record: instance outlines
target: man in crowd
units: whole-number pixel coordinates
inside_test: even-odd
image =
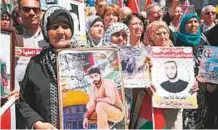
[[[201,19],[203,19],[204,23],[202,24],[202,28],[203,32],[207,31],[215,26],[216,12],[216,8],[212,5],[208,5],[204,7],[203,7],[201,11]]]
[[[132,12],[130,8],[128,7],[122,7],[120,10],[121,21],[124,21],[127,17],[128,16],[132,14]]]
[[[22,19],[23,25],[23,29],[22,40],[20,40],[17,46],[33,48],[42,48],[42,47],[47,45],[47,44],[44,40],[41,30],[40,23],[40,12],[41,14],[40,5],[40,1],[38,0],[20,0],[18,4],[19,4],[19,12]],[[25,73],[26,65],[28,64],[29,60],[24,60],[23,58],[22,63],[20,63],[21,59],[19,59],[16,66],[15,75],[19,83],[23,78]],[[26,61],[24,64],[23,60],[24,61]],[[25,56],[24,58],[26,58]]]
[[[40,26],[40,16],[41,12],[40,7],[40,1],[38,0],[20,0],[18,4],[19,4],[19,12],[23,22],[24,34],[23,32],[24,47],[41,47],[44,45],[39,45],[39,41],[43,40],[43,37]]]
[[[178,78],[178,69],[177,65],[175,61],[168,61],[164,63],[165,73],[168,78],[168,80],[160,84],[161,87],[165,90],[171,93],[177,93],[181,92],[188,86],[188,82],[182,80]]]
[[[109,126],[108,121],[116,122],[120,122],[123,118],[124,116],[124,112],[122,100],[120,97],[117,87],[113,81],[104,79],[103,80],[102,75],[99,68],[95,67],[88,69],[88,74],[92,82],[93,86],[92,85],[92,90],[90,95],[90,99],[87,105],[87,111],[84,115],[83,126],[83,128],[88,128],[88,120],[95,111],[97,115],[97,125],[98,129],[109,129]]]
[[[149,6],[148,6],[146,10],[147,16],[149,23],[150,23],[156,20],[162,20],[163,16],[163,12],[159,5],[157,4],[153,4]]]
[[[107,3],[107,1],[105,0],[96,0],[95,4],[96,14],[97,15],[101,17],[103,16],[104,12],[104,8],[106,7]]]
[[[40,0],[19,0],[18,3],[20,17],[21,17],[23,24],[22,23],[23,28],[23,32],[21,35],[17,35],[17,41],[18,41],[16,46],[34,48],[42,48],[43,46],[47,46],[47,44],[44,40],[40,25],[40,17],[41,13],[40,4]],[[23,77],[24,77],[27,65],[28,64],[31,57],[21,57],[16,61],[15,74],[15,88],[17,91],[20,87],[19,85],[23,79]],[[25,127],[22,119],[21,118],[19,111],[16,112],[17,128],[22,129],[26,128]]]

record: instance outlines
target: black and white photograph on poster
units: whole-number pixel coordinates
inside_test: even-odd
[[[164,64],[163,71],[165,71],[161,74],[165,74],[166,77],[163,78],[164,81],[159,83],[162,89],[170,93],[180,93],[184,92],[184,91],[188,86],[188,81],[190,81],[190,74],[188,73],[188,69],[184,68],[186,67],[181,65],[180,64],[179,69],[176,61],[168,61],[164,63],[161,64]],[[186,77],[182,76],[185,75],[186,75]]]
[[[66,129],[124,129],[125,127],[126,115],[125,117],[126,110],[125,105],[124,89],[121,77],[122,76],[120,62],[119,53],[117,49],[104,48],[100,48],[96,49],[67,49],[59,51],[58,56],[58,85],[59,83],[60,112],[61,128]]]
[[[173,60],[168,60],[170,61],[167,61],[163,63],[164,73],[167,78],[167,80],[161,83],[160,84],[161,87],[166,91],[170,93],[179,93],[183,91],[187,88],[188,84],[187,80],[188,81],[190,80],[190,76],[187,72],[187,69],[184,69],[184,73],[186,71],[186,73],[185,73],[182,74],[187,76],[187,74],[188,74],[188,78],[187,79],[183,79],[185,78],[183,77],[180,78],[182,67],[180,67],[178,68],[177,62]]]
[[[74,22],[74,37],[79,40],[83,41],[86,40],[85,23],[85,3],[76,1],[74,0],[62,0],[64,1],[59,1],[59,6],[65,7],[66,9],[70,11],[72,17]]]
[[[145,87],[150,85],[150,81],[149,66],[149,56],[150,48],[138,48],[126,47],[122,47],[121,49],[120,47],[121,61],[122,71],[124,82],[125,89],[126,88],[145,88]]]
[[[152,98],[153,105],[154,107],[167,108],[196,108],[197,106],[196,94],[193,94],[192,88],[194,84],[195,80],[194,73],[194,64],[193,60],[192,49],[190,48],[185,47],[183,48],[179,47],[175,48],[159,48],[156,47],[152,48],[151,56],[152,66],[151,72],[152,76],[152,82],[156,88],[156,92]]]

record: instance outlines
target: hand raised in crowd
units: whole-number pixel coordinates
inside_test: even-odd
[[[55,130],[58,129],[51,124],[46,122],[36,121],[38,122],[35,122],[33,127],[36,129],[51,129]]]
[[[83,127],[84,129],[88,129],[88,118],[84,118],[83,121]]]

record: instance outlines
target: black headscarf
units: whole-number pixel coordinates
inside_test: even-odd
[[[68,25],[69,25],[69,26],[71,30],[73,36],[74,30],[74,23],[70,13],[69,12],[69,11],[62,7],[58,6],[53,6],[49,8],[48,8],[44,15],[43,16],[41,23],[42,32],[45,40],[48,42],[49,42],[48,32],[49,26],[58,22],[62,22]]]

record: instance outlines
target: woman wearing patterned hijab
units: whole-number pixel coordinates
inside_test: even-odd
[[[167,25],[164,21],[155,21],[151,23],[150,23],[147,28],[146,31],[145,35],[144,40],[145,45],[150,46],[158,46],[169,47],[173,46],[173,44],[171,40],[170,39],[170,31]]]
[[[116,45],[120,46],[121,45],[125,45],[129,46],[130,45],[129,40],[130,42],[130,32],[128,26],[127,27],[124,23],[118,22],[114,23],[112,23],[107,29],[104,36],[103,41],[104,46],[109,46],[113,45],[117,46]]]
[[[32,58],[31,59],[26,70],[26,73],[23,80],[21,84],[20,97],[17,108],[24,120],[25,124],[28,128],[43,129],[52,129],[59,128],[59,116],[58,103],[59,105],[58,96],[57,74],[56,61],[56,57],[57,55],[56,50],[59,49],[79,46],[72,41],[74,27],[73,20],[69,12],[65,9],[61,7],[56,6],[54,7],[50,7],[45,13],[43,17],[41,25],[42,25],[42,30],[45,40],[51,45],[42,50],[40,54]]]

